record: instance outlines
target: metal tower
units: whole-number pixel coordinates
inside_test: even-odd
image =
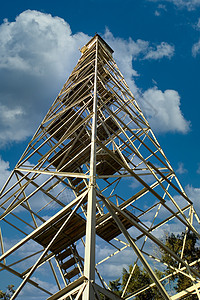
[[[0,235],[2,255],[0,257],[1,277],[4,272],[8,271],[17,276],[20,283],[11,299],[15,299],[27,283],[40,290],[42,294],[41,298],[50,300],[73,299],[133,299],[137,295],[152,287],[157,288],[161,295],[161,299],[179,299],[191,294],[196,294],[199,299],[200,277],[195,267],[198,262],[188,263],[184,258],[184,249],[188,231],[193,232],[199,238],[199,219],[194,209],[192,201],[187,197],[162,149],[112,57],[113,51],[99,35],[95,35],[81,50],[82,55],[72,73],[54,102],[1,191],[0,213],[1,227]],[[122,261],[127,250],[132,250],[129,262],[143,265],[154,283],[130,294],[127,292],[128,282],[121,298],[110,291],[108,285],[102,275],[113,258],[119,257],[118,262]],[[153,268],[162,270],[165,266],[155,248],[165,250],[174,259],[180,263],[178,268],[170,266],[175,274],[179,273],[191,278],[192,286],[175,295],[170,295],[169,288],[163,284],[166,278],[158,279]],[[158,238],[159,230],[174,225],[178,232],[186,232],[182,252],[179,256],[172,251]],[[98,260],[100,254],[94,252],[97,245],[107,250],[106,255]],[[43,286],[46,277],[51,281],[56,290],[52,291]],[[134,276],[134,266],[131,275]]]

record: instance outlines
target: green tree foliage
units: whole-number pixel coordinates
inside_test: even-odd
[[[188,232],[186,238],[185,246],[183,254],[183,260],[186,260],[190,265],[190,263],[199,259],[200,255],[200,247],[197,246],[197,238],[195,234],[193,233]],[[167,236],[166,237],[165,242],[166,246],[172,250],[173,250],[180,258],[183,247],[184,239],[184,233],[181,234],[176,236],[172,233],[171,235]],[[174,287],[177,292],[179,292],[188,287],[191,286],[192,282],[190,278],[179,273],[170,277],[170,281],[172,282]],[[161,249],[162,255],[162,261],[174,267],[178,268],[179,266],[179,262],[174,259],[168,254],[162,250]],[[200,263],[196,263],[193,267],[194,268],[200,273]],[[168,275],[168,274],[172,274],[173,272],[172,268],[168,267],[167,268],[165,274]],[[192,300],[198,299],[196,295],[191,295],[186,298],[187,300],[191,299]]]
[[[128,285],[128,287],[126,292],[127,294],[134,293],[144,288],[144,287],[148,287],[151,282],[152,284],[152,282],[148,274],[144,269],[140,269],[139,265],[135,265],[133,274]],[[125,268],[123,268],[122,277],[122,283],[120,283],[120,278],[117,279],[109,282],[109,286],[114,293],[120,296],[121,296],[124,289],[129,278],[131,271],[132,273],[133,266],[131,265],[130,264],[128,272]],[[156,288],[150,288],[140,294],[139,294],[133,299],[139,300],[143,300],[150,299],[155,300],[160,299],[160,295]]]
[[[109,281],[109,287],[112,292],[119,296],[121,295],[120,286],[121,288],[120,278],[117,279],[112,281]],[[102,294],[100,294],[100,299],[103,300],[109,300],[111,299],[106,296]]]
[[[152,283],[152,282],[148,274],[144,269],[139,269],[141,268],[137,265],[135,265],[135,267],[133,275],[130,280],[127,290],[127,293],[131,293],[135,292]],[[155,288],[154,289],[150,288],[140,294],[139,294],[134,298],[137,300],[155,299],[159,299],[160,295],[159,294]],[[130,264],[128,272],[124,267],[122,274],[122,289],[123,291],[125,287],[130,274],[133,268],[132,264],[131,266]]]
[[[176,236],[173,233],[165,237],[164,244],[174,252],[181,258],[183,247],[184,241],[185,239],[185,245],[183,253],[183,260],[186,260],[188,264],[197,260],[200,258],[200,246],[198,246],[198,240],[195,234],[188,232],[186,238],[184,233]],[[170,274],[169,280],[171,284],[171,288],[175,289],[176,292],[179,292],[191,286],[192,282],[190,278],[180,273],[174,274],[174,269],[169,267],[179,268],[179,262],[170,255],[164,251],[165,250],[160,249],[161,255],[161,260],[168,265],[163,273],[155,270],[157,277],[160,278]],[[133,275],[130,280],[127,290],[127,294],[134,293],[140,290],[145,286],[149,286],[152,282],[147,272],[143,269],[136,265]],[[121,295],[125,287],[130,274],[134,266],[130,265],[127,271],[124,267],[122,274],[122,280],[120,284],[120,278],[116,280],[110,282],[109,285],[112,291],[119,295]],[[137,295],[134,299],[137,300],[144,300],[142,299],[154,300],[163,299],[155,286]],[[190,300],[195,300],[199,298],[195,295],[188,295],[185,299]],[[197,263],[193,266],[199,274],[200,272],[200,263]]]
[[[121,295],[120,286],[121,288],[120,278],[117,279],[113,281],[109,281],[109,285],[110,289],[118,295]]]
[[[6,293],[5,291],[4,293],[1,289],[0,292],[0,300],[9,300],[14,293],[15,292],[13,288],[14,288],[14,285],[8,285]]]

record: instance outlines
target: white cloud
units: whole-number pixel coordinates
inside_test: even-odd
[[[39,289],[28,283],[27,283],[23,289],[20,293],[17,298],[20,300],[30,299],[31,300],[41,300],[45,299],[50,296],[49,295]],[[53,294],[57,292],[58,290],[57,286],[51,282],[46,282],[48,281],[41,280],[35,276],[34,275],[31,279],[35,282],[40,286],[48,291]],[[46,275],[48,272],[48,270],[46,270]],[[47,277],[48,279],[48,276]]]
[[[23,107],[17,106],[13,107],[13,108],[3,104],[4,105],[0,104],[0,126],[1,130],[0,135],[0,143],[4,145],[5,144],[9,141],[16,141],[14,142],[20,141],[29,136],[30,132],[30,127],[29,122],[28,122],[26,113]],[[23,125],[22,127],[22,123],[23,121]]]
[[[154,16],[160,16],[161,13],[157,10],[156,10],[154,14],[156,15]]]
[[[189,10],[193,10],[199,7],[200,5],[200,0],[168,0],[173,3],[179,8],[185,8]]]
[[[24,140],[33,134],[35,128],[41,121],[47,110],[51,104],[76,63],[80,55],[78,49],[90,40],[90,37],[83,33],[72,34],[69,24],[59,17],[56,17],[36,11],[27,10],[20,14],[13,23],[6,20],[0,27],[0,77],[1,75],[0,87],[0,147],[10,142],[18,142]],[[115,50],[114,55],[118,65],[131,89],[134,93],[138,101],[147,99],[147,104],[143,105],[145,113],[150,121],[154,116],[156,112],[151,110],[153,115],[149,114],[149,109],[145,110],[148,106],[147,93],[158,97],[162,94],[169,97],[169,91],[162,92],[158,90],[152,89],[145,92],[143,98],[141,92],[136,85],[133,77],[139,75],[132,65],[133,60],[140,59],[160,59],[164,57],[170,58],[174,52],[174,47],[164,42],[153,47],[148,41],[140,40],[135,41],[131,39],[125,40],[113,36],[107,28],[104,37],[111,47]],[[180,110],[180,101],[177,91],[170,91],[174,93],[179,100],[176,111],[178,113],[178,119],[182,118],[182,124],[183,128],[177,127],[177,121],[172,119],[177,117],[177,115],[169,115],[168,119],[173,121],[172,124],[176,123],[174,131],[186,132],[187,123],[184,119]],[[156,111],[157,121],[162,121],[162,116],[159,117],[160,109]],[[157,107],[158,100],[154,99],[151,105]],[[166,127],[163,131],[172,130],[173,125]],[[167,101],[162,108],[166,106],[165,111],[167,114]],[[170,109],[168,113],[170,114],[174,111]]]
[[[200,39],[195,43],[193,44],[192,49],[192,56],[195,57],[199,54],[200,54]],[[193,27],[195,30],[199,31],[200,29],[200,17],[197,22]]]
[[[200,38],[199,41],[192,46],[192,54],[195,58],[200,52]]]
[[[52,284],[52,282],[49,282],[41,280],[40,279],[36,277],[32,277],[32,280],[37,283],[41,286],[47,290],[51,293],[53,294],[57,292],[58,290],[57,286]],[[27,296],[30,295],[29,292]],[[24,289],[23,292],[25,293]]]
[[[163,92],[156,87],[149,89],[143,93],[143,98],[140,104],[144,111],[151,126],[155,131],[160,132],[174,132],[187,133],[190,127],[190,123],[184,117],[181,111],[180,106],[180,97],[177,91],[173,90],[166,90]]]
[[[110,257],[109,259],[102,263],[97,266],[97,268],[101,275],[104,279],[108,280],[116,279],[117,277],[121,277],[123,267],[124,268],[126,268],[136,260],[136,256],[132,248],[128,247],[123,250],[115,255]],[[102,242],[96,245],[96,253],[97,257],[96,257],[98,262],[110,255],[114,253],[116,250],[116,248],[114,248],[109,245],[104,245]],[[119,249],[120,248],[125,246],[123,244],[123,246],[118,244]]]
[[[166,11],[167,11],[166,5],[162,4],[160,4],[159,3],[158,8],[163,10]]]
[[[177,8],[182,9],[184,8],[190,11],[193,10],[197,9],[200,5],[200,0],[161,0],[163,1],[159,0],[150,0],[148,1],[155,2],[163,2],[161,3],[166,2],[173,3]]]
[[[197,22],[193,25],[193,28],[197,30],[200,30],[200,17]]]
[[[184,168],[184,164],[181,162],[179,162],[178,165],[178,169],[176,171],[177,174],[184,174],[188,172],[187,169]]]
[[[163,11],[167,11],[166,5],[162,4],[159,4],[157,8],[154,13],[156,17],[157,16],[160,16]]]
[[[1,131],[0,138],[0,147],[10,141],[21,141],[33,134],[33,130],[41,121],[45,113],[55,97],[70,73],[77,61],[80,55],[78,49],[88,41],[89,37],[83,33],[79,33],[72,35],[70,27],[63,19],[36,11],[27,10],[20,14],[15,21],[9,23],[6,19],[0,27],[0,75],[1,79],[0,84],[0,127]]]
[[[186,193],[191,200],[193,201],[195,210],[197,211],[197,214],[200,210],[200,188],[191,186],[192,185],[187,185],[185,188]]]
[[[105,266],[99,266],[98,269],[99,273],[102,275],[105,280],[110,280],[108,281],[114,280],[122,276],[122,272],[123,268],[128,268],[128,265],[126,264],[122,264],[119,260],[118,263],[114,264],[110,263]],[[129,266],[132,262],[132,265],[134,261],[130,261]]]
[[[145,59],[153,59],[155,60],[160,59],[164,57],[166,57],[170,59],[174,54],[175,50],[174,46],[167,44],[169,43],[163,42],[155,48],[157,49],[155,50],[151,50],[146,54]]]
[[[10,169],[9,162],[5,161],[0,157],[0,191],[3,185],[6,181],[8,178],[10,174],[10,170],[8,169]]]
[[[153,46],[147,41],[146,41],[139,39],[135,41],[131,38],[128,39],[130,40],[125,40],[121,38],[115,38],[109,30],[107,27],[104,37],[111,46],[115,51],[114,55],[124,64],[124,60],[125,58],[127,63],[126,68],[127,66],[129,70],[131,65],[132,75],[138,75],[134,73],[136,72],[132,69],[132,60],[134,60],[138,58],[141,59],[160,59],[164,57],[171,58],[174,54],[174,46],[172,46],[165,42],[161,42],[161,44]]]
[[[76,35],[72,35],[70,27],[63,19],[36,11],[27,10],[20,14],[15,21],[10,23],[6,20],[1,26],[1,59],[0,66],[7,69],[28,71],[34,75],[46,75],[46,71],[54,69],[56,66],[56,71],[60,71],[62,75],[74,65],[68,66],[74,62],[68,61],[66,66],[65,58],[72,54],[75,47],[81,45],[81,39],[84,43],[88,37],[87,37],[82,33]],[[61,75],[57,74],[55,75],[59,76]]]
[[[134,92],[134,96],[141,107],[151,126],[155,132],[166,132],[170,131],[173,132],[188,133],[190,124],[184,117],[180,108],[180,97],[177,91],[173,90],[167,90],[163,92],[156,87],[149,89],[143,93],[137,86],[133,78],[133,76],[139,75],[133,68],[132,61],[139,58],[142,59],[159,59],[165,56],[170,59],[174,52],[174,47],[168,44],[163,42],[154,49],[147,41],[137,40],[135,43],[131,38],[127,41],[120,38],[115,38],[109,30],[107,29],[104,37],[109,44],[115,50],[114,57],[120,69],[132,91]]]
[[[121,38],[115,38],[108,28],[107,28],[105,33],[103,37],[112,48],[113,48],[114,52],[114,59],[116,59],[119,68],[122,72],[125,77],[129,79],[131,79],[133,75],[134,76],[139,76],[138,75],[137,71],[133,69],[132,62],[132,61],[137,59],[140,58],[144,58],[144,55],[147,51],[149,47],[149,42],[147,41],[142,40],[138,39],[137,41],[132,40],[134,39],[129,38],[129,40],[125,40]]]

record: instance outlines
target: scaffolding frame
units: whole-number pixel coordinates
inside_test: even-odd
[[[177,299],[186,297],[190,294],[196,294],[199,300],[200,276],[195,267],[199,262],[188,263],[184,258],[184,251],[188,231],[192,232],[199,238],[199,219],[192,202],[185,193],[178,179],[113,58],[113,50],[97,33],[81,50],[82,55],[77,64],[34,135],[0,193],[1,227],[0,233],[1,255],[0,271],[7,270],[22,280],[10,300],[15,300],[27,282],[49,295],[47,300],[98,299],[131,299],[156,285],[163,299]],[[134,272],[133,268],[121,298],[112,292],[98,269],[101,264],[109,262],[111,258],[124,253],[128,249],[132,249],[136,259],[135,265],[140,262],[153,281],[151,285],[133,293],[128,293],[128,287]],[[152,252],[152,244],[168,253],[178,264],[178,268],[168,265],[175,274],[180,273],[191,279],[193,285],[178,294],[170,295],[165,283],[169,276],[158,279],[152,265],[160,263],[161,269],[165,266],[162,260]],[[156,235],[160,229],[170,225],[177,224],[185,234],[181,256],[177,255],[164,244]],[[48,265],[58,290],[53,293],[30,277],[44,265]],[[111,253],[98,261],[95,255],[96,237],[112,248]],[[19,234],[19,241],[5,251],[5,231],[8,226]],[[37,246],[31,253],[20,258],[17,252],[30,242]],[[79,253],[84,247],[84,259]]]

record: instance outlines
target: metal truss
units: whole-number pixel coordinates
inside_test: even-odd
[[[199,219],[191,201],[184,191],[163,151],[117,66],[113,58],[113,51],[99,35],[95,35],[81,50],[82,55],[70,76],[39,127],[1,191],[0,214],[1,225],[0,238],[2,254],[0,258],[0,271],[8,271],[17,276],[20,282],[11,300],[15,299],[27,283],[40,290],[44,298],[50,300],[63,299],[132,299],[146,290],[156,286],[163,299],[181,299],[191,294],[196,294],[199,299],[200,276],[194,267],[199,261],[188,264],[184,258],[184,254],[187,232],[194,232],[199,239]],[[131,294],[127,292],[129,283],[134,273],[134,266],[121,298],[109,290],[108,284],[101,274],[101,266],[107,267],[113,257],[123,258],[127,250],[133,250],[129,263],[142,264],[151,278],[153,283]],[[166,284],[167,280],[171,275],[161,279],[156,276],[154,269],[163,270],[166,266],[155,249],[163,249],[175,260],[179,262],[179,267],[168,266],[173,270],[173,274],[180,273],[192,279],[193,285],[179,294],[169,295],[169,289]],[[174,226],[180,232],[185,232],[182,253],[178,255],[168,248],[158,237],[160,230],[166,230]],[[109,252],[99,259],[95,258],[96,243],[107,245]],[[48,272],[48,278],[57,291],[51,291],[43,285],[44,278],[42,269]],[[8,235],[12,245],[8,244]]]

